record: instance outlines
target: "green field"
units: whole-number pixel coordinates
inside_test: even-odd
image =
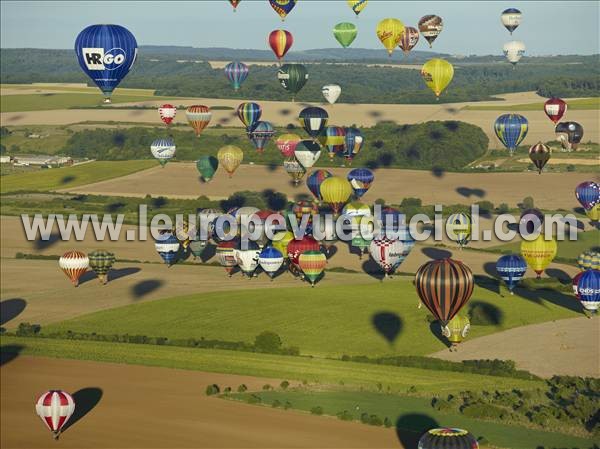
[[[467,389],[490,390],[532,389],[542,387],[544,382],[457,372],[439,371],[412,368],[374,365],[304,357],[294,357],[245,352],[103,342],[10,337],[2,336],[0,340],[1,345],[24,346],[20,355],[45,356],[49,357],[153,366],[229,374],[236,374],[307,382],[311,384],[337,385],[342,382],[346,385],[376,390],[378,382],[395,393],[404,393],[412,386],[416,387],[416,394],[428,395],[454,393]]]
[[[582,449],[592,446],[593,440],[518,426],[473,419],[456,412],[439,412],[430,406],[430,400],[417,397],[410,397],[371,392],[331,391],[308,391],[301,389],[296,391],[269,391],[257,393],[261,398],[264,405],[270,407],[274,400],[279,400],[283,405],[287,400],[292,404],[292,408],[307,411],[316,406],[322,406],[324,414],[334,416],[339,412],[346,410],[354,415],[354,419],[359,419],[362,413],[374,414],[382,418],[389,417],[407,443],[413,441],[414,436],[421,434],[424,421],[435,421],[440,427],[444,426],[466,428],[478,438],[484,436],[493,446],[515,449],[531,449],[541,446],[548,447],[575,447]],[[250,394],[233,394],[233,399],[246,399]]]
[[[344,354],[377,356],[392,355],[423,355],[444,349],[445,345],[431,332],[426,308],[417,309],[418,298],[411,281],[407,279],[394,279],[378,284],[343,286],[318,285],[315,289],[298,281],[298,288],[272,288],[261,290],[220,292],[165,299],[102,311],[44,327],[44,333],[73,331],[86,333],[143,335],[154,337],[211,339],[252,342],[257,335],[267,330],[280,334],[285,346],[298,346],[301,353],[322,357],[339,357]],[[546,290],[529,291],[517,289],[515,296],[508,296],[504,287],[500,290],[504,296],[484,288],[476,287],[471,299],[471,304],[484,303],[498,315],[499,324],[484,326],[473,324],[469,338],[474,338],[517,326],[579,316],[574,299],[568,295]],[[376,315],[378,326],[373,325]],[[570,310],[562,305],[570,306],[575,310]],[[382,335],[389,335],[390,342]]]
[[[8,193],[22,190],[39,191],[45,191],[69,188],[123,176],[158,165],[154,160],[139,160],[137,161],[104,161],[92,162],[76,166],[49,169],[28,173],[22,173],[2,176],[0,193]]]
[[[544,104],[543,102],[538,103],[516,104],[518,105],[503,106],[501,101],[497,105],[467,105],[462,109],[469,110],[507,111],[505,112],[516,111],[524,111],[543,110]],[[600,97],[593,97],[591,98],[587,98],[571,100],[567,100],[569,110],[600,110]]]

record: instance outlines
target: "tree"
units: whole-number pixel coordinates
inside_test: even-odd
[[[531,209],[535,207],[534,204],[534,199],[530,196],[528,196],[524,198],[522,203],[521,204],[521,208],[525,210],[527,209]]]
[[[281,382],[280,386],[283,390],[287,390],[288,386],[289,388],[290,383],[287,381],[285,380]]]
[[[273,353],[278,353],[281,349],[282,345],[282,341],[278,334],[274,332],[268,331],[264,331],[255,338],[254,346],[256,350],[260,352]]]
[[[206,388],[206,395],[209,396],[215,395],[220,393],[220,389],[218,385],[216,384],[211,384],[213,385],[208,385]]]

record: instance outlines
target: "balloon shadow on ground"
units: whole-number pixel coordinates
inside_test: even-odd
[[[330,245],[324,248],[324,252],[328,261],[330,259],[338,252],[338,249],[336,245]]]
[[[150,279],[139,282],[132,286],[131,291],[136,300],[151,293],[159,288],[165,283],[160,280]]]
[[[115,269],[111,269],[107,276],[108,282],[111,282],[121,278],[129,276],[137,273],[141,271],[141,269],[137,267],[125,267],[127,268]]]
[[[439,321],[435,320],[437,321],[432,321],[429,326],[431,332],[446,348],[450,348],[451,344],[449,340],[442,334],[442,328]]]
[[[431,259],[437,260],[438,259],[444,259],[452,257],[452,252],[448,251],[448,250],[431,247],[425,247],[421,249],[422,253]]]
[[[477,286],[484,288],[496,294],[500,294],[500,287],[501,281],[497,278],[498,274],[496,270],[496,264],[492,262],[486,262],[483,267],[485,272],[490,276],[478,275],[474,275],[474,281]]]
[[[422,435],[430,429],[440,427],[437,421],[428,415],[417,413],[411,413],[402,415],[397,419],[395,427],[397,437],[404,449],[416,449]]]
[[[59,242],[61,239],[59,233],[51,233],[46,240],[41,237],[36,239],[33,244],[35,250],[43,250],[48,248]]]
[[[470,301],[467,315],[468,315],[472,325],[494,325],[496,326],[502,324],[504,317],[504,313],[497,306],[481,301]]]
[[[0,347],[0,366],[3,366],[9,363],[18,357],[25,346],[19,345],[4,345]]]
[[[0,302],[0,325],[4,325],[15,318],[23,312],[26,307],[27,303],[24,299],[20,298],[12,298]]]
[[[546,274],[550,277],[555,279],[564,285],[568,285],[572,283],[572,279],[570,275],[567,274],[564,270],[555,268],[549,268],[547,269],[546,270]]]
[[[265,165],[268,171],[273,172],[277,171],[280,166],[280,165],[273,163],[269,163]]]
[[[438,178],[442,178],[445,174],[445,169],[441,167],[432,167],[431,170],[432,175]]]
[[[547,307],[543,302],[546,301],[558,306],[561,306],[574,312],[581,313],[582,309],[580,302],[572,295],[568,295],[558,291],[547,288],[542,288],[533,290],[521,288],[516,288],[514,293],[518,296],[542,306]]]
[[[81,285],[92,280],[97,279],[97,277],[96,273],[90,270],[88,270],[80,276],[79,281],[78,279],[79,285]]]
[[[71,175],[67,175],[60,179],[60,184],[67,184],[72,182],[76,180],[78,178],[75,176]]]
[[[373,326],[376,330],[388,343],[391,347],[403,329],[403,321],[401,317],[393,312],[383,311],[374,314],[371,319]]]
[[[75,409],[72,416],[62,429],[63,433],[81,420],[95,408],[101,400],[103,395],[103,391],[101,388],[93,387],[88,387],[79,390],[72,394],[75,405]]]
[[[486,191],[482,189],[476,188],[475,189],[467,187],[459,187],[455,189],[457,193],[466,198],[473,196],[480,198],[482,198],[486,196]]]
[[[216,252],[217,246],[213,244],[210,243],[206,245],[206,246],[202,252],[197,258],[198,259],[199,258],[202,263],[206,263],[216,255]]]
[[[385,274],[377,264],[377,263],[370,258],[364,262],[361,266],[363,272],[376,279],[382,281],[385,279]]]

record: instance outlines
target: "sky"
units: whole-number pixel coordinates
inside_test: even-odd
[[[1,48],[71,48],[79,31],[89,24],[113,23],[125,26],[135,35],[139,45],[164,45],[266,49],[266,36],[272,29],[285,28],[295,36],[293,50],[335,47],[339,45],[332,35],[332,28],[337,22],[347,21],[356,23],[360,32],[351,47],[360,48],[382,48],[375,34],[377,21],[387,17],[399,18],[406,25],[415,26],[422,15],[435,14],[444,18],[444,29],[432,49],[445,53],[460,55],[501,54],[502,45],[509,40],[522,40],[526,45],[528,55],[575,54],[600,54],[600,2],[596,1],[457,1],[386,1],[370,0],[358,19],[344,0],[300,0],[283,24],[266,0],[242,0],[235,14],[227,0],[203,1],[12,1],[1,0]],[[500,13],[511,6],[523,11],[523,21],[512,37],[500,22]],[[426,42],[422,38],[416,49],[427,50]]]

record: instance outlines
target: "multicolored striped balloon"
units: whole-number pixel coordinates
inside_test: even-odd
[[[578,256],[577,263],[579,267],[582,271],[590,269],[600,270],[600,252],[593,250],[588,250],[583,252]]]
[[[304,275],[309,281],[314,288],[315,283],[322,274],[327,263],[327,259],[325,254],[318,250],[310,250],[302,253],[298,258],[298,264]]]
[[[75,287],[79,286],[79,279],[87,270],[89,266],[89,259],[87,255],[79,251],[68,251],[61,256],[59,260],[59,266]]]
[[[541,142],[538,143],[530,147],[529,151],[529,155],[530,159],[533,163],[538,169],[538,173],[541,174],[544,167],[551,157],[551,148]]]
[[[496,119],[494,126],[495,133],[500,142],[510,151],[511,155],[525,138],[528,131],[528,121],[524,116],[517,114],[504,114]]]
[[[268,41],[270,47],[275,55],[280,62],[292,46],[294,41],[293,36],[289,31],[280,29],[278,29],[273,31],[269,34]]]
[[[112,267],[116,259],[114,253],[108,251],[102,250],[97,250],[92,252],[88,254],[90,268],[95,272],[99,280],[102,284],[106,284],[108,280],[108,273]]]
[[[357,198],[361,198],[369,189],[375,178],[374,173],[370,169],[366,168],[357,168],[350,171],[347,176],[347,179],[350,183],[354,192],[354,194]]]
[[[212,113],[209,107],[204,105],[191,105],[186,111],[186,115],[188,122],[193,129],[198,138],[202,132],[210,122],[212,117]]]
[[[246,64],[239,62],[232,62],[227,64],[224,69],[225,75],[236,92],[241,86],[248,76],[249,70],[248,66]]]
[[[271,139],[275,132],[273,127],[271,123],[266,121],[257,121],[248,133],[248,137],[253,144],[259,154],[262,154],[266,145]]]
[[[296,4],[297,0],[268,0],[271,6],[280,17],[283,22],[288,14],[292,11]]]
[[[399,44],[399,46],[403,51],[406,56],[417,44],[419,40],[419,32],[416,28],[412,27],[406,27],[402,33],[401,38]]]
[[[420,438],[418,446],[419,449],[478,449],[479,445],[476,439],[471,433],[466,430],[455,428],[435,428],[428,431]]]
[[[336,154],[340,154],[344,152],[345,148],[345,143],[346,129],[342,127],[338,126],[327,126],[325,129],[324,137],[323,141],[328,151],[328,155],[330,160],[332,160]]]
[[[367,6],[368,0],[347,0],[347,2],[350,7],[356,15],[357,16],[360,14],[363,9]]]
[[[245,126],[247,131],[250,131],[255,124],[259,121],[262,114],[262,109],[260,105],[256,103],[252,102],[244,102],[239,105],[237,109],[237,114],[239,118]]]

